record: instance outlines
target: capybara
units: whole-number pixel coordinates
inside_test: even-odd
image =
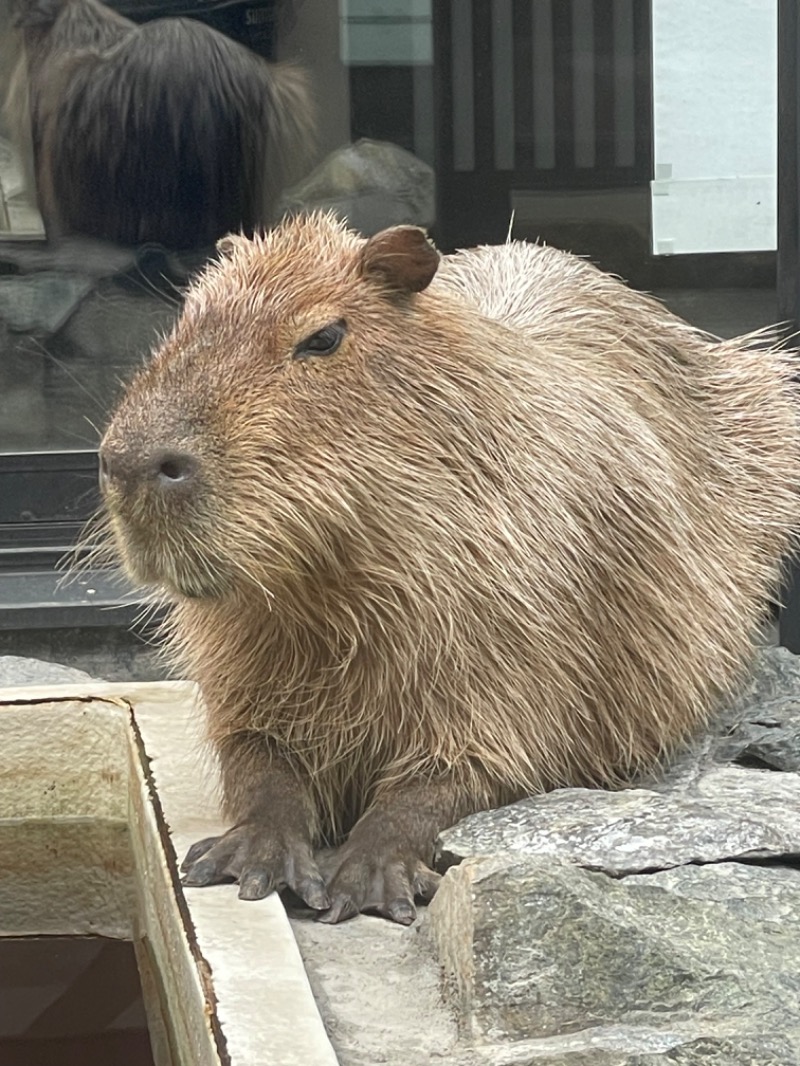
[[[188,18],[162,18],[138,26],[95,0],[16,0],[15,18],[25,45],[6,100],[7,118],[21,144],[29,121],[34,155],[31,168],[47,233],[50,238],[78,234],[130,245],[153,241],[175,249],[204,248],[232,229],[249,232],[270,220],[285,180],[303,168],[314,142],[314,109],[306,73],[296,65],[271,63],[203,23]]]
[[[234,828],[191,849],[184,865],[189,886],[237,878],[245,900],[288,885],[330,923],[370,909],[406,924],[415,918],[414,901],[435,891],[434,844],[438,832],[466,814],[560,785],[617,786],[655,765],[701,725],[746,663],[798,519],[798,427],[790,356],[756,338],[718,343],[582,260],[550,248],[520,242],[462,252],[442,260],[420,229],[400,225],[363,240],[325,214],[291,219],[257,239],[225,238],[220,256],[190,288],[182,316],[161,349],[128,387],[101,444],[101,483],[115,541],[129,575],[171,597],[170,640],[204,694],[210,740],[219,758],[225,814]],[[340,846],[326,879],[314,859],[321,842]]]

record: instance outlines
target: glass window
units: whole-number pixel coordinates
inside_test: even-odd
[[[0,505],[0,548],[48,541],[44,526],[60,523],[51,544],[67,543],[94,505],[93,455],[105,418],[124,381],[168,328],[180,309],[181,291],[224,233],[270,225],[287,211],[332,207],[365,235],[400,221],[426,226],[443,251],[507,237],[544,241],[583,255],[660,297],[688,320],[721,335],[732,335],[776,321],[778,56],[777,0],[431,0],[11,0],[0,2],[0,345]]]

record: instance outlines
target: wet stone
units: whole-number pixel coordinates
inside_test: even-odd
[[[469,818],[439,836],[439,867],[448,871],[422,922],[442,969],[447,998],[457,1014],[462,1039],[487,1065],[642,1066],[649,1063],[712,1064],[800,1064],[800,737],[800,660],[781,648],[761,651],[753,674],[690,749],[641,786],[614,793],[582,789],[564,789]]]
[[[74,668],[51,662],[15,656],[0,656],[0,688],[27,685],[73,684],[92,679],[89,674]]]

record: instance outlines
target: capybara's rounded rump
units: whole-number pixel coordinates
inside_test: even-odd
[[[364,241],[327,216],[295,218],[255,241],[229,237],[217,262],[193,285],[175,332],[130,386],[102,443],[107,507],[120,552],[134,578],[166,590],[175,601],[170,639],[206,696],[210,737],[220,757],[227,813],[238,826],[189,867],[191,883],[206,883],[235,868],[246,897],[289,882],[299,861],[306,896],[336,920],[368,905],[407,921],[408,908],[393,913],[387,893],[407,901],[430,884],[413,864],[430,864],[435,832],[466,812],[560,785],[616,785],[652,765],[699,726],[745,662],[797,520],[798,432],[788,356],[758,339],[716,342],[588,264],[554,249],[520,243],[459,253],[442,261],[419,229],[401,226]],[[333,880],[319,879],[307,847],[322,838],[338,842],[352,829]],[[276,802],[290,843],[269,849]],[[284,867],[263,854],[298,852],[304,857]],[[378,868],[405,871],[402,885],[377,878]]]

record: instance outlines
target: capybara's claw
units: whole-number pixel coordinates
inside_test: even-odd
[[[244,900],[256,900],[264,898],[273,890],[274,884],[272,876],[268,870],[262,867],[249,870],[240,876],[238,898]]]
[[[414,897],[427,903],[432,899],[436,892],[442,879],[442,875],[429,868],[424,864],[419,862],[413,881]]]
[[[181,864],[180,871],[186,872],[192,866],[221,838],[217,836],[205,838],[193,844],[189,849]]]
[[[220,837],[204,839],[191,847],[182,865],[184,887],[201,887],[233,880],[239,883],[238,897],[243,900],[259,900],[276,890],[290,888],[313,910],[326,910],[330,902],[324,882],[314,862],[310,846],[305,840],[297,840],[275,828],[258,823],[246,823],[235,827]]]
[[[331,903],[329,895],[323,879],[318,876],[312,876],[298,881],[294,889],[297,895],[311,908],[318,911],[324,911],[330,907]]]
[[[427,902],[433,897],[441,877],[416,857],[398,858],[396,854],[389,857],[365,849],[346,854],[336,871],[328,887],[331,903],[329,909],[318,917],[321,922],[333,924],[349,919],[361,912],[375,913],[399,924],[411,925],[416,917],[415,898]]]
[[[351,919],[359,914],[360,908],[356,902],[349,896],[345,894],[339,894],[333,898],[330,907],[323,913],[318,916],[318,921],[328,924],[336,924]]]
[[[220,868],[219,864],[212,860],[202,858],[189,867],[182,878],[182,885],[189,887],[202,887],[208,885],[220,883],[234,878],[225,872],[224,868]]]
[[[402,898],[390,902],[387,907],[385,912],[387,917],[398,924],[407,925],[411,925],[414,921],[416,917],[416,909],[412,901]]]

